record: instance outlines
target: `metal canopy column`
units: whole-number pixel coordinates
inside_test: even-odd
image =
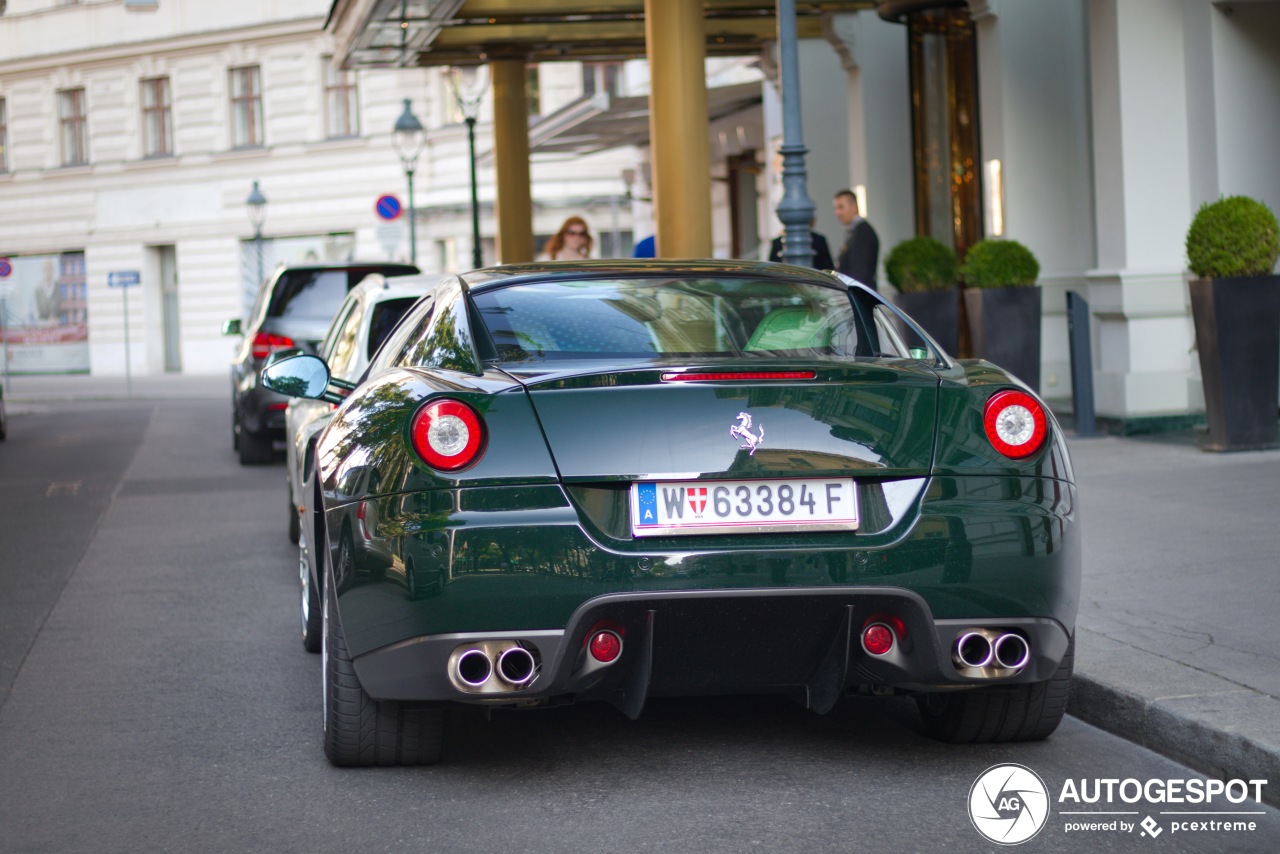
[[[528,110],[526,92],[526,63],[524,57],[514,58],[495,58],[491,63],[493,86],[494,132],[494,159],[497,185],[495,206],[498,256],[500,263],[506,264],[533,261],[534,249],[530,179],[530,149],[528,135]]]
[[[704,61],[706,53],[702,4],[679,0],[645,0],[646,48],[651,77],[650,124],[657,253],[662,258],[708,258],[712,253],[709,146],[707,137],[708,115]]]

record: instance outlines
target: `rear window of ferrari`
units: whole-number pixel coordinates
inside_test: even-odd
[[[860,356],[858,328],[851,302],[844,290],[800,282],[755,279],[639,278],[625,279],[551,281],[513,285],[473,294],[474,302],[503,363],[567,360],[672,357],[706,358]]]

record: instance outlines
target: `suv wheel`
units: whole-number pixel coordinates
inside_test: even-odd
[[[270,463],[273,458],[273,444],[270,434],[255,434],[244,429],[242,425],[238,433],[237,443],[239,454],[239,460],[242,465],[257,465]]]

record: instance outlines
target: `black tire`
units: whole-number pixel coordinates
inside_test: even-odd
[[[301,533],[300,514],[293,500],[291,488],[289,490],[289,502],[288,533],[290,541],[296,545],[300,543]]]
[[[1048,681],[1028,684],[977,689],[969,691],[918,695],[917,702],[925,730],[932,738],[951,743],[983,743],[1038,740],[1046,738],[1058,728],[1066,709],[1074,660],[1074,636],[1058,669]]]
[[[364,692],[351,662],[336,609],[336,595],[331,584],[327,584],[324,597],[323,621],[324,747],[326,755],[332,764],[343,767],[436,764],[442,756],[445,730],[445,710],[415,708],[396,702],[375,702]]]
[[[270,463],[273,459],[273,444],[270,434],[256,434],[248,431],[242,427],[239,432],[237,445],[239,453],[239,460],[241,465],[258,465]]]
[[[299,549],[300,608],[302,643],[306,652],[317,653],[321,651],[323,626],[322,605],[317,585],[313,584],[307,561],[306,550],[307,546],[305,541],[300,541]],[[320,565],[317,558],[318,569]]]

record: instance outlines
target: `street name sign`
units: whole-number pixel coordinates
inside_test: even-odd
[[[108,273],[108,286],[113,288],[117,287],[124,288],[136,286],[140,284],[140,273],[137,271],[115,271]]]

